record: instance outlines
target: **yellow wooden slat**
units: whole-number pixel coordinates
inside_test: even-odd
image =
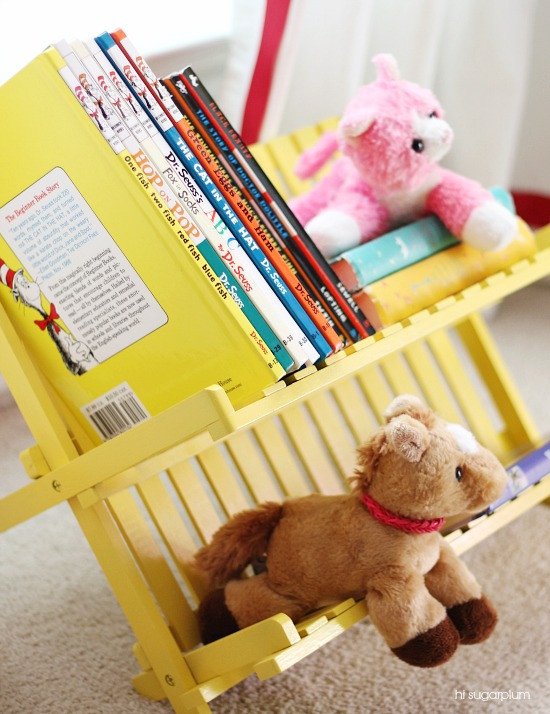
[[[259,678],[264,680],[282,672],[306,656],[312,653],[336,637],[351,626],[362,619],[368,614],[364,599],[331,620],[325,625],[303,638],[297,643],[271,656],[266,657],[255,665],[254,670]]]
[[[484,320],[479,314],[475,314],[457,326],[457,331],[479,372],[506,424],[512,448],[523,449],[537,445],[540,439],[540,435],[534,422],[528,412],[516,386],[513,382],[508,370],[499,353],[495,342],[488,330]]]
[[[168,475],[199,536],[204,543],[208,542],[217,529],[222,525],[222,521],[197,474],[189,462],[185,462],[168,469]]]
[[[141,669],[145,672],[151,669],[151,664],[139,642],[135,642],[132,647],[132,652]]]
[[[355,605],[355,600],[352,598],[348,598],[348,599],[328,605],[320,609],[316,614],[321,614],[325,616],[330,620],[344,612],[349,609]]]
[[[334,131],[337,129],[340,118],[335,116],[336,117],[330,117],[325,119],[318,122],[316,126],[320,132]]]
[[[178,698],[195,685],[195,681],[188,667],[182,658],[180,648],[161,614],[141,573],[136,566],[134,559],[113,518],[105,502],[101,502],[87,509],[81,508],[76,498],[70,500],[71,507],[137,638],[156,673],[166,696],[177,712]]]
[[[293,622],[287,615],[278,614],[209,644],[185,654],[184,658],[197,683],[207,680],[248,664],[299,641],[300,637]]]
[[[310,492],[310,488],[300,472],[300,467],[295,457],[291,452],[288,445],[282,437],[272,420],[262,422],[254,428],[254,432],[269,464],[277,478],[286,497],[294,497],[305,496]]]
[[[481,443],[492,451],[499,457],[504,456],[503,440],[496,431],[476,390],[464,368],[448,335],[441,331],[428,338],[428,343],[437,362],[470,428],[474,432]]]
[[[199,455],[197,459],[209,481],[215,494],[228,516],[239,512],[252,506],[250,495],[245,493],[242,486],[237,480],[227,461],[218,448],[211,448]]]
[[[108,500],[111,511],[145,577],[169,624],[181,647],[185,648],[192,647],[196,642],[196,632],[189,634],[189,628],[184,625],[185,616],[192,617],[191,612],[178,584],[151,532],[149,527],[130,492],[126,491],[116,494]]]
[[[295,625],[301,637],[308,635],[321,627],[336,616],[344,612],[355,605],[355,601],[351,598],[344,601],[327,606],[316,611]]]
[[[157,676],[152,669],[140,673],[132,678],[132,683],[136,692],[145,697],[153,701],[160,701],[166,698],[166,695],[161,685]]]
[[[288,186],[286,186],[272,155],[265,145],[256,144],[249,148],[257,162],[285,201],[289,197],[290,193]]]
[[[374,365],[362,370],[357,374],[357,379],[368,401],[375,416],[380,424],[383,420],[383,413],[395,395],[391,391]]]
[[[0,303],[0,372],[4,377],[30,431],[37,442],[50,468],[58,467],[77,456],[77,451],[58,412],[41,375],[25,349],[2,305]]]
[[[306,619],[297,624],[296,627],[300,637],[304,637],[310,634],[318,629],[324,625],[328,622],[328,618],[323,615],[317,615]]]
[[[160,477],[154,477],[141,484],[137,489],[179,572],[194,596],[197,603],[205,595],[204,581],[198,577],[194,569],[187,567],[198,547],[194,540],[192,535],[186,527],[181,516]],[[195,645],[199,640],[194,613],[184,610],[185,618],[185,626],[189,631],[187,641],[195,640]]]
[[[344,491],[341,477],[334,463],[326,453],[319,436],[315,434],[311,424],[307,419],[303,410],[299,407],[288,409],[281,415],[281,419],[287,431],[296,451],[300,456],[304,468],[318,492],[326,494],[338,494]]]
[[[197,686],[185,693],[180,699],[183,711],[189,714],[193,712],[200,712],[200,705],[210,701],[245,679],[252,673],[252,663],[210,679],[197,685]],[[206,709],[207,712],[211,710]]]
[[[339,415],[337,406],[330,398],[326,392],[313,395],[306,403],[307,407],[328,450],[337,466],[344,481],[350,476],[355,464],[355,443],[353,437],[347,428],[344,419]]]
[[[464,421],[444,384],[441,374],[436,369],[430,354],[424,343],[417,342],[405,349],[404,354],[412,372],[421,389],[423,397],[429,406],[439,413],[442,418],[453,423]]]
[[[296,176],[295,171],[295,167],[300,153],[297,147],[289,136],[283,136],[271,140],[267,145],[268,149],[272,154],[273,160],[283,177],[285,182],[288,186],[292,195],[298,195],[306,190],[310,184],[308,181],[303,181]]]
[[[248,433],[236,433],[225,442],[228,450],[232,457],[250,491],[256,503],[261,503],[265,501],[277,501],[281,500],[282,495],[268,471],[266,465],[261,457],[259,447]]]
[[[535,234],[535,236],[539,250],[542,250],[550,247],[550,223],[544,227],[538,230]]]
[[[409,373],[404,362],[399,353],[395,353],[388,356],[381,361],[381,368],[391,388],[395,394],[413,394],[419,397],[423,397],[418,386]]]
[[[140,463],[154,454],[162,452],[205,430],[214,438],[219,438],[234,429],[235,411],[222,388],[217,385],[203,390],[155,416],[144,421],[118,436],[65,463],[61,463],[44,478],[37,479],[0,500],[0,530],[4,530],[86,490]]]
[[[333,386],[331,390],[338,405],[347,423],[349,429],[357,445],[364,443],[377,426],[377,423],[364,397],[361,395],[359,386],[354,378],[349,378]]]
[[[119,491],[142,482],[149,478],[153,475],[174,465],[212,444],[212,438],[208,432],[203,432],[162,453],[144,461],[140,464],[104,480],[96,486],[78,495],[81,504],[86,507],[99,500],[105,499]]]
[[[311,125],[310,126],[304,127],[292,132],[291,137],[299,152],[301,152],[313,146],[322,134],[318,127]]]

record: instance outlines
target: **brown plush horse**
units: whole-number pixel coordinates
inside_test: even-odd
[[[216,532],[211,543],[196,553],[195,564],[207,577],[213,589],[199,607],[198,617],[204,642],[208,642],[281,612],[296,621],[320,606],[349,598],[366,598],[370,617],[394,653],[408,663],[423,667],[437,666],[451,658],[459,643],[472,644],[488,638],[497,622],[496,612],[476,580],[438,532],[446,517],[465,512],[478,513],[500,496],[506,482],[505,470],[493,454],[478,444],[473,435],[463,427],[443,421],[417,398],[408,395],[395,398],[385,413],[386,422],[360,450],[352,494],[337,496],[313,495],[279,504],[271,503],[238,514]],[[239,577],[247,565],[265,554],[266,571],[247,580]]]

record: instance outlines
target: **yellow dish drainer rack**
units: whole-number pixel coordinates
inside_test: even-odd
[[[541,443],[539,436],[479,311],[550,273],[550,229],[538,232],[539,253],[327,359],[321,367],[304,370],[267,391],[262,399],[235,411],[220,386],[210,387],[104,444],[94,447],[57,398],[29,357],[0,305],[0,369],[37,443],[20,455],[32,482],[0,500],[0,529],[5,530],[66,499],[96,556],[136,636],[134,652],[141,669],[132,682],[139,693],[156,700],[167,698],[176,712],[209,712],[208,702],[251,674],[266,679],[288,668],[367,615],[364,602],[346,601],[325,609],[296,624],[281,614],[213,643],[201,646],[194,611],[201,596],[201,584],[186,564],[195,550],[208,539],[228,516],[261,501],[300,496],[314,491],[331,494],[344,491],[355,462],[355,447],[367,437],[394,395],[405,392],[420,395],[448,421],[463,423],[506,464]],[[299,192],[307,186],[291,173],[297,155],[334,122],[327,122],[255,147],[253,152],[284,196]],[[550,495],[550,478],[546,478],[489,516],[447,534],[447,538],[460,554]]]

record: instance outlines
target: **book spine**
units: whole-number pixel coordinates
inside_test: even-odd
[[[169,208],[159,197],[156,186],[141,171],[130,153],[106,123],[99,125],[94,116],[88,109],[84,102],[85,90],[66,64],[58,69],[59,73],[74,96],[81,104],[90,118],[138,184],[143,188],[144,192],[176,236],[180,245],[184,246],[184,252],[188,257],[188,264],[196,266],[192,270],[198,270],[203,275],[206,282],[220,299],[220,304],[224,304],[233,318],[249,337],[250,341],[265,364],[269,369],[275,381],[281,378],[284,374],[284,370],[274,357],[261,341],[258,335],[250,323],[243,315],[235,303],[231,298],[226,288],[214,273],[208,263],[186,233],[179,228]]]
[[[143,141],[148,135],[132,108],[123,95],[113,83],[90,50],[83,42],[76,40],[71,43],[72,49],[86,69],[95,80],[97,84],[107,99],[116,114],[135,138],[139,142]],[[103,54],[96,44],[93,50],[97,53]]]
[[[362,337],[373,334],[374,330],[368,320],[305,230],[274,186],[239,135],[215,102],[191,67],[187,67],[181,74],[186,81],[186,86],[193,97],[198,100],[210,119],[227,141],[232,143],[235,155],[246,165],[256,178],[262,191],[273,200],[274,208],[283,224],[289,233],[290,242],[308,261],[313,269],[317,271],[324,285],[323,295],[336,313],[340,315],[341,320],[348,319]]]
[[[95,41],[91,40],[86,43],[85,47],[92,52],[101,73],[97,79],[110,83],[113,73],[126,92],[130,93],[132,100],[127,109],[135,116],[141,130],[140,134],[134,131],[134,136],[139,140],[147,155],[151,155],[165,179],[171,186],[178,199],[196,219],[212,246],[216,249],[223,261],[245,288],[251,299],[288,352],[296,369],[304,364],[309,358],[304,349],[300,347],[307,339],[280,300],[239,244],[235,240],[222,219],[212,206],[191,175],[183,166],[167,143],[121,79],[108,58]]]
[[[135,88],[139,84],[134,79],[134,86],[130,80],[132,73],[137,71],[130,61],[110,36],[106,33],[95,39],[121,78],[132,92],[170,146],[174,159],[186,166],[197,184],[208,197],[213,208],[219,206],[222,219],[265,277],[269,286],[280,298],[291,315],[305,335],[299,338],[298,345],[305,353],[308,360],[315,363],[319,358],[320,354],[309,339],[310,333],[315,338],[313,325],[286,285],[275,271],[269,261],[259,258],[256,252],[261,252],[258,246],[230,208],[222,195],[182,138],[178,130],[173,126],[163,131],[162,126],[156,119],[156,115],[163,110],[150,92],[146,102],[144,98]],[[165,120],[169,118],[163,112]],[[149,104],[154,111],[149,110]]]
[[[123,80],[97,42],[92,37],[84,43],[90,53],[103,70],[105,79],[108,79],[122,96],[124,103],[130,113],[134,115],[137,121],[142,128],[149,136],[153,136],[157,131],[155,126],[139,102],[127,83]]]
[[[184,119],[202,139],[231,179],[239,188],[248,204],[257,217],[260,213],[271,236],[275,236],[274,246],[280,252],[292,271],[297,275],[314,299],[319,309],[332,328],[349,344],[359,339],[357,332],[353,327],[349,332],[346,320],[342,322],[337,314],[332,311],[322,294],[323,285],[317,275],[310,267],[299,253],[291,249],[288,243],[289,234],[277,216],[271,202],[257,186],[254,180],[240,164],[232,151],[199,106],[187,91],[182,79],[177,75],[162,80],[182,112]],[[333,344],[333,348],[337,349],[337,344]]]
[[[491,513],[503,504],[515,497],[530,486],[535,484],[550,473],[550,442],[547,442],[545,445],[528,454],[520,459],[507,469],[508,478],[508,482],[503,495],[489,507],[488,512]]]
[[[224,182],[218,191],[219,179],[212,158],[201,144],[196,143],[196,139],[183,119],[176,121],[170,114],[156,90],[152,78],[154,76],[150,68],[147,77],[143,72],[144,60],[138,57],[122,31],[112,34],[127,60],[132,66],[157,102],[157,107],[173,125],[171,129],[165,131],[165,136],[181,159],[189,165],[197,176],[200,184],[207,189],[208,193],[222,208],[222,212],[229,220],[229,226],[234,235],[252,249],[251,256],[258,247],[265,253],[265,259],[258,260],[260,265],[266,261],[276,272],[272,277],[276,282],[277,287],[286,285],[287,291],[285,297],[287,306],[306,334],[313,347],[312,355],[317,350],[318,356],[315,360],[328,356],[333,351],[326,338],[338,339],[303,286],[289,270],[259,224],[247,211],[236,191],[229,185]],[[182,117],[179,111],[175,117]]]
[[[260,313],[233,276],[227,272],[221,259],[212,248],[199,228],[174,193],[139,142],[130,133],[125,123],[114,110],[109,100],[97,83],[93,73],[86,68],[67,43],[62,41],[56,45],[72,73],[77,77],[81,85],[97,105],[101,106],[109,124],[139,166],[141,173],[155,187],[162,199],[166,202],[179,225],[189,236],[227,290],[229,294],[257,331],[260,337],[259,345],[262,339],[286,372],[294,365],[292,360]],[[93,67],[93,60],[89,63],[91,70],[97,70],[98,66]],[[145,135],[145,144],[150,139]]]
[[[331,265],[347,288],[353,293],[368,285],[425,259],[459,242],[436,216],[432,215],[391,231],[368,242],[342,253]],[[496,200],[510,210],[514,211],[512,196],[503,188],[495,187],[490,190]]]
[[[317,352],[319,357],[324,358],[343,346],[342,342],[323,317],[309,294],[303,286],[298,276],[293,275],[274,248],[260,225],[251,220],[246,222],[246,209],[241,209],[239,199],[232,200],[227,183],[218,184],[215,169],[209,167],[208,159],[203,158],[207,151],[194,148],[192,138],[189,129],[186,133],[188,141],[184,142],[179,135],[175,140],[181,154],[198,175],[203,188],[207,188],[211,197],[220,202],[222,215],[228,216],[230,230],[246,249],[250,249],[249,254],[257,264],[266,268],[271,278],[279,288],[284,286],[287,307],[302,329]],[[248,212],[249,220],[253,216]],[[259,246],[260,252],[255,251]]]
[[[247,255],[219,216],[211,207],[203,193],[196,185],[189,173],[179,162],[173,163],[176,158],[169,146],[159,133],[141,144],[147,155],[151,157],[162,175],[170,185],[177,198],[188,210],[188,214],[192,214],[192,221],[198,225],[209,243],[243,288],[291,357],[291,362],[296,369],[306,362],[307,356],[299,346],[300,342],[306,339],[303,333]],[[141,157],[135,156],[136,160],[141,164]]]
[[[517,261],[532,255],[536,250],[536,244],[533,236],[522,220],[518,219],[518,232],[512,243],[502,250],[494,252],[482,252],[464,243],[460,243],[370,285],[355,294],[356,299],[363,308],[380,327],[388,326],[434,304],[440,300],[456,293]]]

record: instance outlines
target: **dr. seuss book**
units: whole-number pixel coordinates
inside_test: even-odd
[[[177,210],[177,220],[195,242],[202,233],[247,294],[289,354],[295,369],[307,362],[308,356],[300,346],[300,342],[307,339],[278,298],[266,282],[198,186],[193,177],[178,159],[162,135],[154,125],[95,41],[89,40],[84,44],[76,42],[72,43],[78,54],[107,96],[114,91],[113,106],[123,110],[123,119],[143,150],[133,158],[145,169],[144,162],[153,161],[158,170],[157,180],[162,178],[171,188],[184,211]],[[281,351],[276,351],[277,358],[286,369],[286,361]],[[129,119],[135,117],[136,126],[131,125]]]
[[[154,162],[129,130],[125,122],[117,113],[110,100],[67,42],[61,40],[55,46],[67,64],[61,71],[62,76],[73,93],[92,119],[98,111],[106,120],[109,128],[98,129],[112,146],[111,130],[117,135],[121,143],[119,147],[111,147],[119,156],[124,148],[128,151],[157,193],[167,205],[178,224],[189,237],[227,290],[229,295],[243,312],[258,334],[258,343],[268,348],[286,372],[293,366],[293,362],[280,342],[241,286],[224,265],[220,257],[209,243],[184,204],[174,192]],[[130,163],[125,160],[125,164],[130,171]],[[89,58],[89,67],[94,58]],[[93,106],[91,114],[89,103]]]
[[[255,221],[268,238],[273,249],[280,252],[290,271],[300,280],[315,302],[316,307],[337,334],[339,343],[343,340],[348,343],[357,339],[357,334],[352,341],[351,335],[345,332],[322,298],[321,292],[311,279],[305,269],[305,264],[291,252],[283,249],[275,236],[279,230],[287,233],[266,200],[261,201],[263,212],[252,196],[258,196],[260,191],[248,176],[245,184],[234,168],[236,164],[229,161],[228,156],[233,157],[232,153],[224,153],[221,147],[228,151],[227,145],[216,131],[214,135],[210,134],[214,129],[210,122],[207,127],[196,113],[202,111],[187,91],[179,75],[173,75],[175,82],[164,78],[163,83],[170,93],[175,103],[183,116],[183,121],[188,127],[186,135],[193,135],[197,146],[209,157],[208,162],[215,166],[215,175],[220,185],[229,187],[235,193],[250,219]],[[337,348],[338,343],[334,343],[333,349]]]
[[[330,327],[319,313],[309,295],[280,259],[279,253],[273,251],[268,238],[249,217],[229,187],[224,185],[222,191],[218,186],[214,169],[209,163],[200,147],[193,144],[194,137],[189,134],[180,113],[164,88],[158,89],[158,82],[141,56],[136,53],[121,31],[117,31],[110,36],[105,34],[95,39],[116,66],[120,75],[131,87],[142,106],[163,131],[166,139],[184,165],[188,166],[200,186],[209,198],[213,206],[218,206],[221,214],[234,236],[245,249],[255,264],[266,276],[270,285],[277,292],[289,311],[305,333],[312,350],[312,360],[316,361],[329,355],[333,350],[325,338],[325,333],[334,335]]]
[[[230,152],[236,161],[233,165],[240,179],[247,185],[247,176],[260,191],[255,198],[257,205],[265,208],[264,212],[272,216],[272,223],[282,248],[302,258],[309,274],[317,276],[322,296],[331,311],[351,338],[363,337],[373,332],[372,327],[334,271],[309,236],[242,139],[207,90],[191,67],[187,67],[179,77],[189,94],[201,106],[197,115],[207,130],[214,136],[214,131],[219,133],[228,148],[227,152],[220,142],[219,146],[229,159]]]
[[[251,326],[184,232],[179,241],[174,238],[173,218],[136,165],[134,177],[92,123],[102,124],[102,115],[88,117],[59,74],[64,64],[58,52],[49,48],[0,88],[0,155],[0,301],[34,362],[93,440],[104,439],[212,384],[220,383],[236,407],[251,402],[285,373],[260,349]]]
[[[342,325],[336,315],[331,311],[322,294],[321,284],[313,280],[314,276],[310,273],[300,255],[282,247],[276,235],[280,231],[287,233],[268,202],[262,199],[261,204],[264,210],[260,210],[258,203],[254,201],[253,195],[258,195],[260,190],[249,177],[245,185],[224,153],[220,148],[220,144],[228,148],[217,132],[214,139],[209,130],[214,128],[209,124],[208,131],[194,110],[200,110],[192,98],[187,92],[181,80],[177,79],[177,86],[169,79],[164,79],[163,83],[170,93],[183,116],[183,121],[188,125],[187,136],[191,135],[195,136],[195,143],[209,158],[209,163],[215,166],[215,174],[220,186],[230,186],[249,217],[254,220],[268,238],[273,249],[280,253],[287,266],[313,298],[316,307],[338,337],[332,343],[328,337],[329,343],[335,351],[344,343],[350,344],[358,339],[357,332],[352,336]]]

